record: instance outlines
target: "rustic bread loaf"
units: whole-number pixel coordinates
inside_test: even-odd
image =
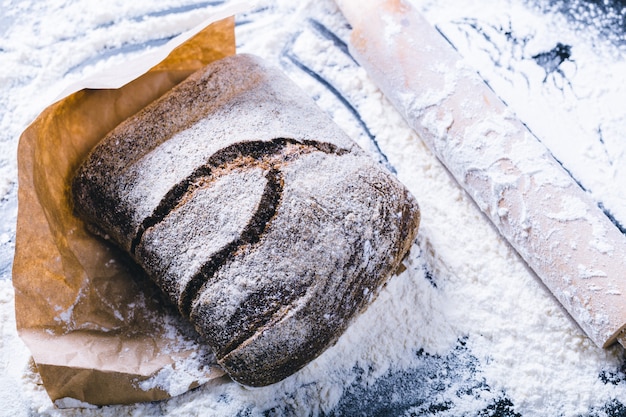
[[[107,235],[139,263],[212,347],[220,364],[237,382],[257,386],[274,383],[298,370],[336,341],[354,316],[362,311],[397,267],[413,241],[419,221],[419,206],[404,186],[360,149],[283,74],[252,55],[237,55],[209,65],[112,131],[91,153],[76,174],[71,188],[77,214]]]

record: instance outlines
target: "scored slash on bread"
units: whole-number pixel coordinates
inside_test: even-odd
[[[274,383],[297,371],[335,342],[356,315],[368,305],[411,247],[419,222],[419,206],[405,187],[364,152],[282,73],[252,55],[236,55],[211,64],[114,129],[92,152],[74,176],[72,191],[77,214],[103,232],[133,257],[194,325],[216,354],[217,360],[233,379],[243,384],[257,386]]]
[[[221,236],[202,236],[203,239],[216,239],[221,241],[220,249],[213,254],[196,275],[190,278],[181,290],[178,299],[178,306],[183,315],[189,318],[192,308],[192,303],[196,298],[201,286],[240,248],[257,243],[271,219],[275,216],[284,187],[281,166],[302,154],[318,151],[341,155],[342,151],[329,144],[309,142],[299,145],[296,141],[282,138],[264,142],[249,142],[232,145],[211,156],[208,163],[200,167],[181,183],[173,187],[165,196],[153,214],[143,221],[131,245],[130,252],[134,257],[138,256],[148,263],[155,248],[147,248],[141,244],[143,235],[146,230],[153,229],[150,233],[153,237],[158,231],[160,223],[165,221],[167,216],[176,217],[171,222],[173,227],[179,227],[184,220],[179,221],[175,214],[192,204],[194,194],[200,194],[202,190],[214,194],[209,199],[217,200],[230,191],[237,191],[237,181],[258,185],[251,187],[257,193],[250,193],[259,203],[251,212],[237,210],[237,214],[244,213],[249,220],[238,234],[233,229],[224,234],[225,225],[231,223],[228,218],[215,222],[216,230]],[[136,254],[137,245],[139,245],[140,255]],[[229,196],[238,200],[237,195]]]

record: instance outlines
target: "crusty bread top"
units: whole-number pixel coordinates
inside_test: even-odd
[[[142,220],[153,213],[163,196],[176,185],[181,183],[218,151],[230,145],[247,141],[268,141],[280,137],[331,144],[339,148],[354,151],[357,146],[322,112],[311,113],[312,99],[299,89],[294,88],[281,72],[253,56],[239,55],[218,61],[195,73],[164,96],[122,123],[94,148],[75,176],[74,194],[78,200],[85,202],[82,206],[98,206],[102,195],[112,196],[113,200],[128,202],[126,206],[104,206],[97,213],[81,212],[80,215],[97,223],[109,223],[114,226],[112,238],[126,250],[131,250],[132,240],[139,230]],[[214,133],[209,138],[206,134],[207,130]]]
[[[365,153],[303,93],[281,73],[254,56],[240,55],[213,63],[137,115],[120,125],[98,145],[78,172],[72,185],[77,211],[88,221],[96,224],[137,261],[211,345],[221,366],[236,380],[249,386],[274,383],[301,368],[335,341],[358,313],[370,303],[378,289],[397,267],[413,241],[419,221],[419,210],[415,200],[400,182]]]

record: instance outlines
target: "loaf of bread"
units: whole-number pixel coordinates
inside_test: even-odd
[[[245,385],[260,386],[274,383],[297,371],[335,342],[356,315],[371,302],[381,285],[397,268],[414,240],[419,221],[419,207],[406,188],[355,144],[318,107],[283,74],[252,55],[236,55],[214,63],[196,73],[155,102],[114,129],[96,147],[78,169],[71,186],[76,213],[129,254],[144,269],[211,346],[221,367],[235,380]]]

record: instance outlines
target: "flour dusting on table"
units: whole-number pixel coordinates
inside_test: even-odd
[[[35,2],[9,2],[10,15],[18,16],[8,29],[24,37],[5,35],[0,50],[4,66],[2,76],[9,81],[2,98],[0,184],[0,213],[9,217],[0,223],[0,365],[0,402],[9,415],[82,416],[341,415],[371,414],[459,416],[601,416],[624,415],[626,393],[623,348],[599,349],[570,318],[369,79],[366,72],[340,51],[349,29],[330,0],[299,2],[281,0],[239,18],[238,35],[239,51],[254,53],[279,64],[346,132],[383,162],[387,162],[418,199],[422,214],[418,240],[399,275],[392,278],[376,300],[329,350],[296,374],[273,386],[247,389],[223,377],[165,402],[75,410],[55,410],[28,362],[28,353],[16,334],[8,266],[2,268],[14,238],[15,182],[15,148],[20,131],[42,109],[59,85],[117,61],[124,55],[98,59],[109,50],[101,44],[109,33],[120,41],[110,48],[150,40],[154,29],[166,36],[196,24],[191,12],[159,15],[150,1],[137,0],[132,8],[113,2],[98,13],[81,0],[69,5],[53,2],[42,12],[36,10]],[[625,115],[613,102],[624,95],[623,58],[597,49],[616,50],[597,40],[595,46],[574,31],[563,16],[554,30],[543,32],[538,28],[551,27],[560,14],[545,15],[519,1],[498,0],[485,9],[480,1],[416,1],[430,21],[436,24],[520,117],[598,201],[620,222],[626,222],[623,174],[626,143],[619,138]],[[96,56],[92,64],[64,63],[73,52],[58,46],[64,32],[75,33],[67,43]],[[544,54],[557,46],[557,41],[572,47],[570,58],[551,68]],[[563,221],[580,216],[580,207],[563,203],[563,209],[550,213]],[[350,108],[305,69],[320,75],[350,103]],[[146,12],[152,13],[151,25],[115,16],[134,16]],[[183,8],[195,2],[169,1],[159,7]],[[598,91],[589,80],[606,78]],[[340,37],[325,36],[319,24]],[[32,26],[39,26],[40,39],[31,33]],[[566,57],[566,48],[549,56]],[[100,37],[85,34],[95,26]],[[598,241],[598,250],[611,251]],[[581,266],[581,274],[595,273]],[[586,59],[596,55],[601,62]]]

